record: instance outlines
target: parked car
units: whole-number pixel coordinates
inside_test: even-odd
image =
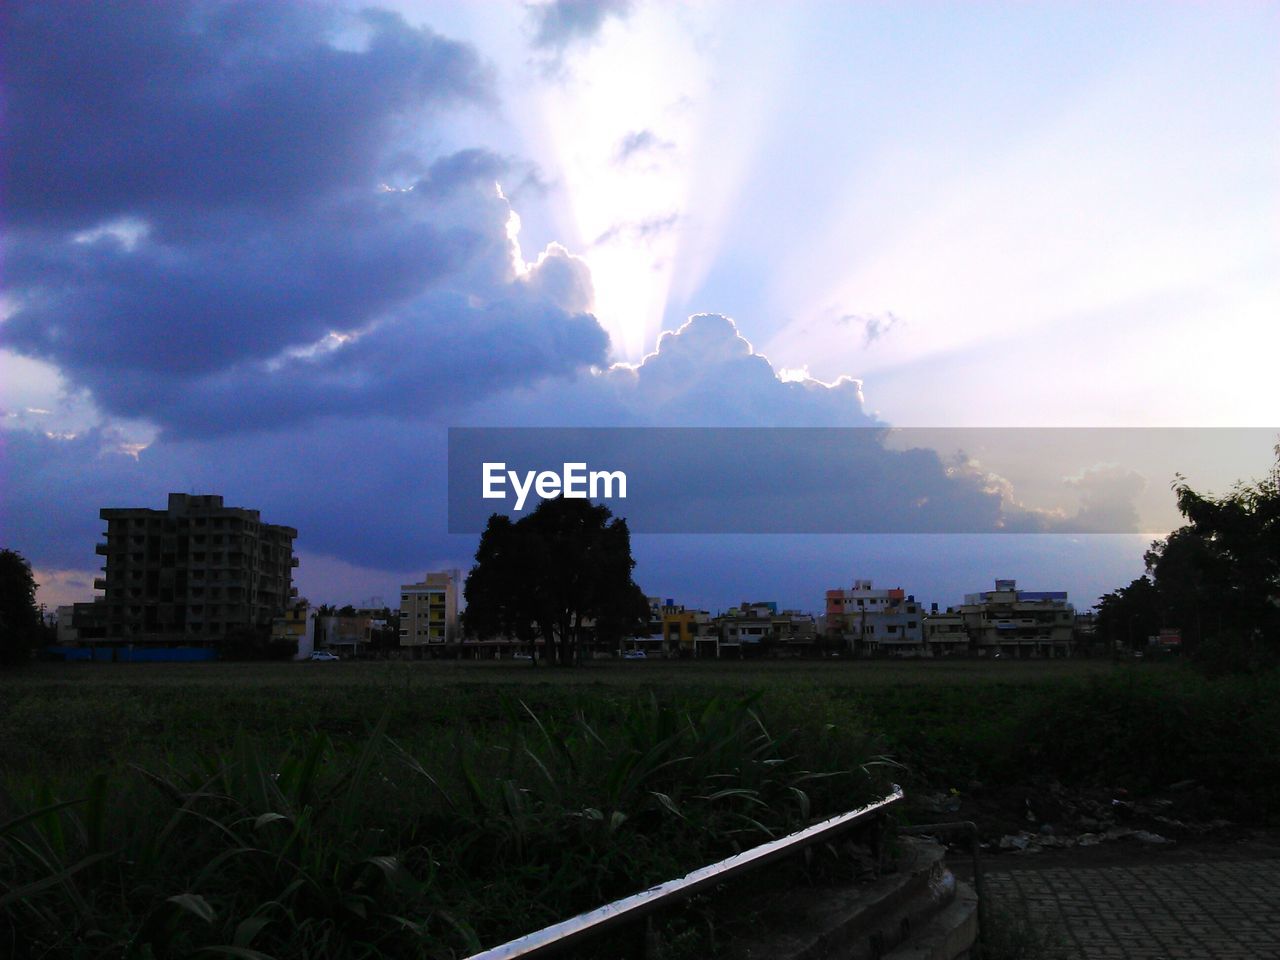
[[[647,659],[647,655],[645,651],[641,650],[628,650],[623,653],[623,659],[634,660],[640,660]]]
[[[518,660],[532,660],[533,656],[527,653],[514,653],[512,659]]]
[[[310,661],[323,662],[337,661],[341,658],[330,652],[326,651],[314,651],[310,657]]]

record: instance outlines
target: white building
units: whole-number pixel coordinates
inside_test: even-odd
[[[910,657],[929,655],[923,640],[923,611],[913,595],[907,595],[902,588],[875,589],[871,580],[855,580],[851,589],[826,591],[826,624],[829,637],[843,637],[849,652]]]

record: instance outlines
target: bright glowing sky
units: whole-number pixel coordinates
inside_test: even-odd
[[[414,159],[380,174],[393,189],[409,187],[432,162],[464,150],[486,150],[512,217],[500,210],[530,289],[558,282],[556,306],[571,314],[585,305],[610,337],[606,353],[556,351],[579,334],[530,332],[548,376],[596,377],[609,362],[637,364],[695,312],[726,314],[782,380],[861,378],[868,411],[901,426],[1264,426],[1280,425],[1273,330],[1280,315],[1280,7],[1270,4],[601,2],[548,4],[396,2],[380,4],[472,52],[483,91],[462,77],[443,105],[358,135]],[[217,430],[166,416],[197,388],[225,395],[250,363],[280,365],[300,351],[369,349],[324,335],[392,329],[398,305],[358,303],[322,324],[299,322],[300,336],[236,355],[203,379],[174,381],[172,402],[147,404],[148,383],[123,388],[111,370],[66,352],[65,340],[112,321],[128,341],[130,316],[66,312],[62,339],[2,328],[0,396],[8,430],[5,538],[45,572],[49,603],[85,598],[100,499],[143,488],[159,507],[163,490],[201,484],[289,523],[308,490],[248,466],[263,427],[230,405]],[[714,607],[780,587],[783,601],[816,607],[822,590],[858,575],[922,580],[918,592],[947,602],[997,576],[1018,575],[1043,589],[1067,587],[1084,603],[1140,570],[1141,537],[1119,547],[983,546],[987,560],[945,568],[901,545],[882,551],[823,543],[811,575],[793,573],[805,544],[756,546],[711,576],[696,543],[639,542],[642,586]],[[467,375],[441,388],[450,402],[383,409],[336,374],[327,398],[349,388],[351,402],[294,399],[271,425],[278,442],[304,456],[323,426],[392,456],[407,428],[433,435],[457,419],[545,423],[541,381],[517,382],[479,346]],[[30,250],[115,247],[124,265],[165,243],[164,270],[195,232],[176,229],[176,200],[128,197],[70,220],[40,219],[38,199],[24,198],[7,246],[36,280],[0,291],[0,318],[58,285]],[[358,528],[303,529],[301,585],[318,600],[393,594],[402,576],[433,566],[465,566],[472,546],[444,536],[433,513],[417,541],[381,551],[352,544]],[[56,448],[77,478],[59,500],[35,493],[26,435],[54,442],[97,429],[94,449]],[[451,290],[472,307],[494,301],[492,269],[450,264]],[[410,311],[426,339],[479,328],[435,301]],[[215,208],[237,251],[289,232],[274,221],[255,233],[251,215]],[[558,274],[532,266],[555,243],[589,270],[589,292]],[[482,203],[459,189],[431,222],[480,228]],[[368,483],[353,509],[386,510],[385,492],[412,490],[409,479],[390,475]],[[329,35],[344,50],[369,52],[371,28],[350,22]],[[129,479],[103,468],[102,445],[141,455]],[[53,532],[18,513],[64,509],[79,519]],[[163,150],[130,174],[141,184],[171,176]],[[256,300],[279,279],[256,279],[230,307]],[[1259,472],[1270,451],[1227,468],[1228,477]],[[180,357],[145,363],[151,377],[184,369]],[[579,398],[579,419],[600,415],[589,383]],[[111,304],[118,290],[104,280],[94,295]],[[418,467],[435,484],[441,466],[428,461]],[[270,315],[245,323],[245,332],[273,324]]]

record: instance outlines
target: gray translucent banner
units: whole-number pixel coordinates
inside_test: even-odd
[[[483,530],[491,514],[526,516],[544,496],[584,496],[626,518],[633,533],[1164,533],[1181,525],[1171,488],[1179,474],[1198,492],[1226,493],[1236,481],[1264,478],[1274,466],[1278,429],[1274,428],[454,428],[449,430],[448,493],[449,533],[475,533]]]

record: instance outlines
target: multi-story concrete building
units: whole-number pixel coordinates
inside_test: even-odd
[[[901,656],[924,656],[927,651],[923,641],[923,611],[913,595],[907,595],[902,588],[874,589],[871,580],[855,580],[850,590],[827,590],[825,622],[829,638],[843,640],[849,652]]]
[[[774,616],[772,623],[777,653],[796,656],[814,653],[819,650],[817,624],[815,617],[811,613],[790,609],[785,609]]]
[[[1034,657],[1060,657],[1069,655],[1073,648],[1075,612],[1065,591],[1018,591],[1015,580],[995,580],[995,590],[965,595],[965,602],[960,608],[967,631],[981,655],[1025,658]]]
[[[738,657],[759,655],[773,636],[772,622],[778,611],[776,602],[758,602],[752,603],[744,601],[739,605],[731,608],[715,618],[714,624],[718,637],[717,656],[729,656]]]
[[[401,592],[399,630],[401,647],[413,648],[415,655],[420,655],[423,651],[458,641],[458,588],[460,577],[459,570],[426,573],[422,582],[402,585]]]
[[[972,648],[969,634],[965,626],[963,614],[949,606],[945,612],[938,612],[938,606],[935,602],[931,607],[931,612],[924,617],[924,641],[928,656],[935,657],[963,655],[970,653]]]
[[[668,656],[716,656],[717,639],[711,628],[711,617],[708,611],[688,609],[683,605],[675,603],[673,598],[668,598],[657,607],[661,618],[661,652]]]
[[[712,619],[710,635],[717,639],[716,656],[795,655],[816,649],[816,622],[811,614],[789,609],[779,611],[777,601],[752,602],[745,601]]]
[[[95,548],[105,559],[102,576],[93,585],[105,594],[90,604],[75,604],[75,623],[81,641],[143,643],[173,646],[217,644],[230,630],[270,626],[274,618],[282,615],[297,591],[292,587],[293,543],[298,531],[290,527],[263,523],[257,510],[224,506],[222,496],[170,493],[166,510],[143,508],[104,508],[99,516],[108,523],[105,540]]]

